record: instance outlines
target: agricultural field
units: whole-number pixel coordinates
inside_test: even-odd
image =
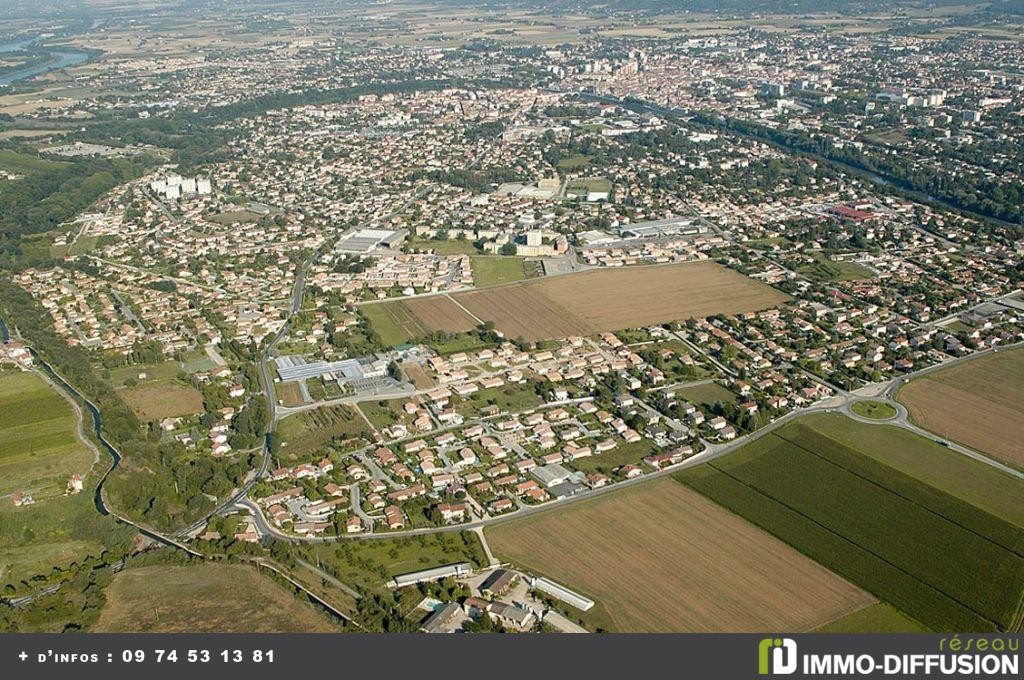
[[[42,497],[62,494],[72,473],[85,474],[93,464],[95,455],[78,437],[77,417],[71,405],[39,376],[33,373],[16,371],[2,371],[0,375],[0,496],[5,504],[10,504],[9,495],[15,492],[30,492],[40,501]]]
[[[991,466],[984,465],[935,442],[898,427],[864,425],[838,414],[820,414],[800,419],[800,423],[832,440],[927,484],[1024,529],[1024,506],[1019,501],[1021,481]]]
[[[918,425],[1019,468],[1024,468],[1024,379],[1024,348],[985,355],[914,379],[899,390],[897,397],[908,409],[912,420]]]
[[[422,324],[427,331],[442,330],[449,332],[463,332],[473,330],[480,323],[467,313],[447,295],[417,298],[409,300],[402,303]]]
[[[542,514],[487,528],[488,544],[500,559],[508,559],[529,570],[547,576],[600,602],[613,629],[621,632],[809,630],[874,604],[874,598],[765,532],[668,478]]]
[[[136,414],[142,421],[158,421],[165,418],[194,415],[203,413],[203,399],[201,393],[193,387],[172,381],[149,382],[119,390],[119,396]]]
[[[461,332],[472,330],[479,323],[445,294],[404,300],[366,304],[359,308],[384,343],[393,346],[421,339],[434,331]]]
[[[1024,586],[1024,527],[1020,521],[1020,513],[998,513],[994,508],[1019,505],[1024,483],[965,456],[955,465],[940,455],[943,447],[898,428],[861,424],[837,415],[812,417],[791,423],[723,458],[676,474],[678,480],[764,529],[935,631],[978,631],[1015,630],[1021,627]],[[972,476],[991,482],[996,472],[1002,484],[989,487],[987,505],[983,505]]]
[[[516,282],[528,278],[524,259],[520,257],[488,256],[482,255],[472,257],[471,262],[474,284],[478,287],[485,287]]]
[[[340,631],[340,627],[330,618],[251,566],[220,563],[205,563],[186,566],[159,565],[130,568],[117,574],[105,593],[107,602],[94,629],[99,632],[246,632],[250,633],[307,632],[327,633]]]
[[[278,456],[283,464],[297,461],[315,452],[319,448],[336,441],[341,442],[355,438],[371,438],[371,433],[368,425],[353,408],[344,405],[322,407],[287,417],[280,421],[277,431],[281,441],[281,450]]]
[[[109,369],[109,379],[115,389],[150,382],[164,381],[174,379],[180,369],[177,361],[167,361],[156,364],[137,364]]]
[[[927,628],[889,605],[880,603],[855,612],[812,631],[820,633],[887,633],[910,632],[930,632]]]
[[[704,262],[599,270],[453,294],[452,298],[478,318],[491,321],[508,337],[536,340],[589,335],[600,332],[719,314],[765,309],[783,303],[788,297],[768,286],[714,263]]]

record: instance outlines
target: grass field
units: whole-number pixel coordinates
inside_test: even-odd
[[[179,364],[175,361],[168,361],[156,364],[132,365],[110,369],[110,380],[115,388],[123,387],[130,383],[137,384],[144,384],[148,382],[154,382],[173,379],[179,371]],[[146,378],[140,378],[143,374]]]
[[[259,633],[288,632],[337,632],[341,629],[334,621],[253,567],[234,564],[206,563],[186,566],[150,566],[128,569],[116,575],[106,592],[107,602],[94,629],[99,632],[236,632]]]
[[[871,270],[854,262],[831,260],[821,253],[816,253],[810,256],[816,261],[812,264],[807,264],[797,268],[798,273],[814,281],[845,281],[871,278],[875,275]]]
[[[438,255],[475,255],[481,252],[471,240],[449,239],[444,240],[436,239],[411,239],[406,242],[405,249],[408,251],[419,251],[432,250]]]
[[[314,547],[322,567],[347,585],[360,589],[371,590],[381,588],[394,576],[433,567],[459,562],[469,562],[478,567],[486,566],[487,560],[482,547],[476,535],[470,532],[428,534],[414,537],[388,538],[363,541],[342,541],[331,544],[319,544]]]
[[[884,402],[869,400],[856,401],[852,406],[854,413],[863,417],[880,420],[885,420],[893,418],[897,415],[897,411],[895,407]]]
[[[726,388],[714,382],[709,382],[701,384],[689,386],[676,390],[676,395],[680,398],[692,402],[709,406],[713,405],[717,402],[728,403],[734,403],[738,401],[738,396],[734,393]]]
[[[141,420],[154,421],[169,417],[195,415],[203,412],[203,397],[195,388],[172,381],[149,382],[119,390],[119,395]]]
[[[9,172],[17,174],[29,174],[35,172],[50,170],[66,165],[66,163],[51,161],[33,155],[7,150],[0,150],[0,169]]]
[[[971,476],[991,481],[993,471],[1006,478],[1001,487],[988,489],[989,507],[1019,505],[1024,484],[983,464],[960,455],[961,463],[953,464],[932,449],[933,442],[897,428],[860,424],[840,416],[821,416],[792,423],[718,460],[677,474],[677,479],[761,527],[936,631],[987,631],[1020,627],[1024,592],[1024,531],[1019,523],[964,499],[978,497]],[[922,477],[943,478],[940,484],[930,484]],[[955,468],[960,474],[946,477]]]
[[[855,612],[816,629],[812,632],[827,633],[887,633],[910,632],[931,632],[926,627],[889,605],[880,603]]]
[[[1020,468],[1024,466],[1024,348],[987,355],[927,374],[901,387],[897,397],[907,407],[914,422],[922,427]]]
[[[209,221],[223,225],[228,225],[238,223],[257,223],[263,216],[258,213],[246,210],[237,210],[235,211],[228,211],[209,217]]]
[[[54,567],[65,567],[88,556],[99,556],[106,547],[127,543],[132,533],[131,528],[97,512],[90,491],[73,495],[53,497],[29,506],[15,507],[9,501],[0,503],[0,584],[30,581],[27,587],[18,587],[19,595],[34,590],[36,585],[29,579],[36,575],[49,575]]]
[[[602,603],[614,629],[622,632],[809,630],[873,604],[875,599],[770,535],[677,483],[666,479],[576,504],[561,510],[490,527],[486,532],[492,550],[500,557],[547,576]]]
[[[515,282],[528,278],[523,258],[511,256],[507,257],[499,256],[475,256],[470,259],[475,286],[484,287]]]
[[[14,371],[0,372],[0,497],[17,491],[32,492],[38,500],[44,495],[63,493],[68,479],[74,473],[85,474],[93,463],[94,455],[78,437],[76,416],[70,404],[40,377],[33,373]]]
[[[276,395],[279,401],[285,406],[296,406],[304,403],[299,382],[284,382],[276,385]]]
[[[761,283],[714,263],[705,262],[599,270],[529,281],[482,290],[457,293],[451,296],[478,318],[493,321],[506,336],[535,340],[588,335],[601,332],[723,313],[734,313],[769,308],[788,300],[787,296]]]

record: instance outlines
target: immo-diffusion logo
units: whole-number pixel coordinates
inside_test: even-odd
[[[797,646],[794,640],[787,638],[766,638],[759,641],[758,652],[758,671],[759,675],[776,674],[793,674],[797,668]]]
[[[984,676],[1018,677],[1020,670],[1020,638],[997,636],[963,640],[956,636],[939,639],[937,652],[889,652],[798,653],[797,642],[790,638],[763,638],[758,645],[758,675],[769,675],[834,676],[838,675],[961,676],[969,675]]]

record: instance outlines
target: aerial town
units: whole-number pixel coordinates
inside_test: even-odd
[[[202,573],[214,599],[231,583],[267,582],[290,604],[252,630],[414,632],[674,632],[810,630],[1020,631],[1024,560],[1010,544],[1023,538],[1021,418],[1024,402],[1024,53],[1019,18],[989,8],[962,15],[913,9],[907,15],[720,18],[645,13],[536,24],[532,11],[461,10],[441,21],[414,5],[358,4],[316,21],[323,0],[292,15],[247,10],[236,29],[259,38],[238,46],[224,38],[238,17],[220,11],[185,30],[163,12],[124,20],[98,10],[91,31],[39,18],[88,61],[58,69],[0,90],[0,197],[24,231],[3,222],[0,370],[0,469],[13,471],[0,486],[0,565],[5,630],[172,631],[174,607],[137,601],[151,585]],[[756,592],[764,618],[726,608],[717,588]],[[82,533],[71,545],[67,529],[27,514],[63,503]],[[83,563],[100,587],[64,602]],[[983,585],[948,575],[977,572],[984,561],[1003,580]],[[17,46],[0,55],[0,79],[23,58]],[[35,35],[25,21],[12,23],[11,39]],[[935,593],[918,593],[900,578],[928,583]],[[11,556],[32,546],[35,563]]]

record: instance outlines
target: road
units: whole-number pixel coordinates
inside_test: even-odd
[[[538,506],[522,506],[514,512],[461,524],[438,527],[430,527],[374,534],[360,534],[330,537],[316,537],[300,538],[282,532],[268,522],[257,505],[250,501],[242,503],[252,511],[258,528],[263,533],[285,541],[296,542],[328,543],[343,540],[368,540],[469,530],[476,531],[485,527],[559,508],[666,476],[724,456],[768,434],[792,421],[814,413],[840,413],[866,424],[876,426],[883,425],[899,427],[941,444],[952,451],[969,457],[1024,481],[1024,472],[1011,468],[978,452],[923,429],[909,422],[906,409],[893,398],[899,386],[910,379],[952,366],[986,354],[1024,346],[1022,342],[1000,348],[986,350],[931,366],[854,393],[845,392],[825,399],[812,406],[792,411],[754,432],[724,444],[704,443],[705,449],[678,464],[604,487],[588,490],[571,497],[553,500]],[[890,420],[869,419],[852,412],[852,404],[863,399],[872,399],[889,403],[897,409],[898,415]]]

